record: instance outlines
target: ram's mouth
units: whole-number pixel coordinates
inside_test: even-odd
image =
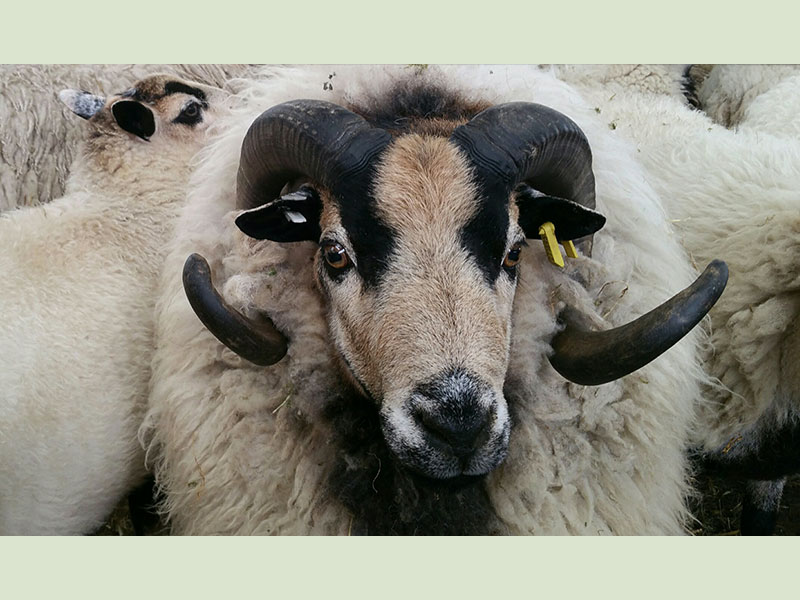
[[[399,415],[395,412],[381,414],[382,432],[389,448],[399,462],[405,467],[417,474],[429,479],[438,481],[449,486],[461,487],[480,479],[500,465],[507,456],[510,431],[510,422],[504,412],[502,419],[494,419],[489,429],[477,437],[474,445],[458,447],[422,426],[412,416]]]

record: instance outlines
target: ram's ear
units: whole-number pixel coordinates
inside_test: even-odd
[[[71,89],[64,89],[59,94],[59,99],[74,113],[84,119],[90,119],[104,107],[106,102],[106,98],[102,96],[89,93],[89,92]]]
[[[524,184],[516,189],[516,201],[519,208],[519,223],[527,238],[540,238],[539,229],[543,224],[548,222],[553,223],[558,240],[575,240],[592,234],[602,228],[605,223],[606,219],[603,215],[568,199],[546,195]]]
[[[256,239],[266,239],[277,242],[319,241],[321,234],[319,222],[322,209],[322,204],[318,193],[312,188],[304,186],[298,190],[259,207],[243,211],[235,220],[236,225],[245,234]]]
[[[152,111],[141,103],[131,100],[120,100],[113,104],[111,111],[118,125],[124,130],[136,135],[147,142],[155,131],[155,119]]]

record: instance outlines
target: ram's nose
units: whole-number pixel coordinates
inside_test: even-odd
[[[464,462],[490,440],[493,421],[496,415],[495,402],[488,386],[475,376],[460,370],[455,370],[446,373],[417,388],[409,400],[410,412],[428,443],[440,451],[451,453]]]

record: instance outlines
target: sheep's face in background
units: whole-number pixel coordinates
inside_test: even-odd
[[[204,143],[206,130],[219,114],[227,94],[220,89],[160,74],[143,79],[124,92],[108,97],[75,90],[63,90],[58,96],[74,113],[88,120],[91,128],[86,143],[86,155],[96,157],[106,154],[113,164],[107,165],[108,170],[113,171],[126,160],[137,160],[151,156],[163,149],[182,154],[182,150],[193,153],[198,151]],[[110,146],[118,148],[116,152],[106,152]]]
[[[411,135],[398,138],[382,155],[372,187],[372,203],[361,198],[345,199],[322,193],[320,248],[316,261],[318,281],[329,304],[328,316],[332,340],[358,386],[379,404],[384,435],[393,452],[407,465],[434,478],[484,474],[494,468],[505,457],[510,427],[507,407],[502,390],[508,362],[511,311],[516,283],[516,264],[525,236],[517,222],[517,206],[512,202],[482,202],[465,156],[446,138]]]

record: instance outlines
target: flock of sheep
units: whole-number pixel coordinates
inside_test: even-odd
[[[772,533],[784,483],[800,468],[797,423],[800,406],[800,272],[796,268],[800,247],[800,70],[792,66],[695,66],[625,65],[256,67],[251,65],[2,66],[0,153],[0,312],[0,534],[85,534],[97,530],[117,503],[153,474],[162,516],[175,534],[682,534],[691,529],[690,499],[697,465],[748,481],[741,532]]]

